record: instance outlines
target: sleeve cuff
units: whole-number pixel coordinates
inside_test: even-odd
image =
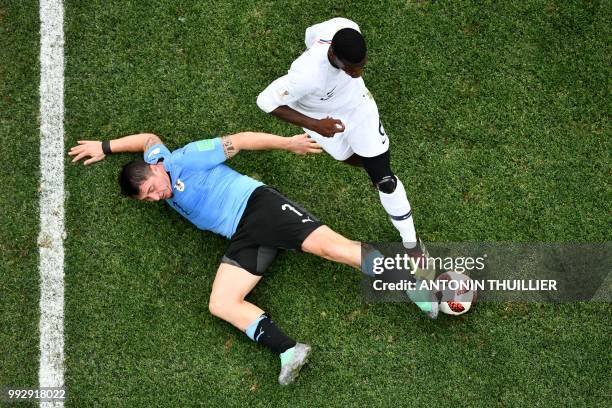
[[[271,112],[280,106],[282,106],[273,101],[272,98],[267,95],[265,95],[265,91],[261,93],[260,93],[258,97],[257,98],[257,104],[260,109],[267,113]]]

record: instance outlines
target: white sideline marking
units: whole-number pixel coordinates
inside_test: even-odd
[[[40,163],[41,178],[40,185],[40,234],[38,239],[40,266],[40,354],[39,387],[64,387],[64,253],[63,240],[65,236],[64,229],[64,104],[63,96],[64,86],[64,53],[63,8],[62,0],[40,0],[39,16],[41,21],[40,32]],[[40,407],[64,407],[64,402],[41,402]]]

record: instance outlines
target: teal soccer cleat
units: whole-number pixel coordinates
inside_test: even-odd
[[[439,301],[434,291],[422,289],[423,290],[407,290],[406,293],[412,302],[431,319],[436,319],[438,315],[439,311]],[[416,281],[416,287],[418,288],[424,280],[418,279]]]
[[[299,373],[300,369],[307,363],[311,352],[311,346],[307,345],[308,344],[297,343],[294,347],[281,354],[281,371],[278,380],[280,385],[288,385],[294,382]]]
[[[407,249],[406,250],[410,257],[416,261],[416,269],[414,273],[416,288],[420,288],[424,281],[430,281],[434,279],[436,274],[435,267],[430,266],[427,261],[429,254],[421,239],[417,237],[417,244],[415,248]],[[421,311],[425,312],[430,319],[436,319],[439,312],[439,300],[436,292],[425,289],[418,289],[414,290],[407,290],[406,293],[410,299]]]

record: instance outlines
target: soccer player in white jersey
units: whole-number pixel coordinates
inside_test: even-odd
[[[357,24],[345,18],[335,18],[308,28],[305,37],[307,50],[293,62],[287,74],[272,82],[257,98],[257,104],[263,110],[281,119],[302,127],[314,139],[335,159],[363,167],[379,191],[380,201],[408,247],[414,247],[417,241],[411,210],[403,184],[391,170],[389,156],[389,140],[380,121],[377,105],[365,85],[361,75],[367,60],[366,44]]]
[[[262,110],[288,122],[302,127],[309,136],[318,142],[321,147],[336,159],[352,165],[363,167],[378,190],[380,200],[392,223],[399,232],[403,243],[413,257],[423,258],[427,256],[417,237],[413,221],[411,207],[402,183],[390,168],[389,141],[379,117],[377,106],[362,77],[362,73],[367,60],[367,50],[365,41],[357,24],[345,18],[334,18],[325,22],[308,27],[305,34],[306,51],[293,62],[287,74],[273,81],[257,98],[257,104]],[[421,277],[431,278],[431,272],[421,268]],[[421,308],[429,309],[429,304],[417,303]]]

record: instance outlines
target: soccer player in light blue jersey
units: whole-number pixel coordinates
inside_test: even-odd
[[[305,134],[288,138],[264,133],[244,132],[227,136],[193,142],[171,152],[156,135],[147,133],[132,135],[109,141],[79,141],[69,152],[74,162],[85,159],[84,163],[89,164],[102,160],[110,153],[131,152],[144,152],[144,160],[132,161],[124,166],[119,176],[119,184],[124,195],[141,200],[154,201],[164,200],[173,208],[200,229],[214,232],[229,238],[231,242],[217,271],[209,301],[209,309],[212,314],[230,323],[245,333],[249,338],[279,354],[281,362],[280,385],[291,384],[307,360],[312,347],[289,338],[261,308],[245,300],[246,296],[258,283],[280,249],[303,251],[361,269],[361,243],[347,239],[321,223],[310,213],[275,190],[228,167],[224,162],[242,150],[282,149],[298,154],[322,152],[320,146]]]

